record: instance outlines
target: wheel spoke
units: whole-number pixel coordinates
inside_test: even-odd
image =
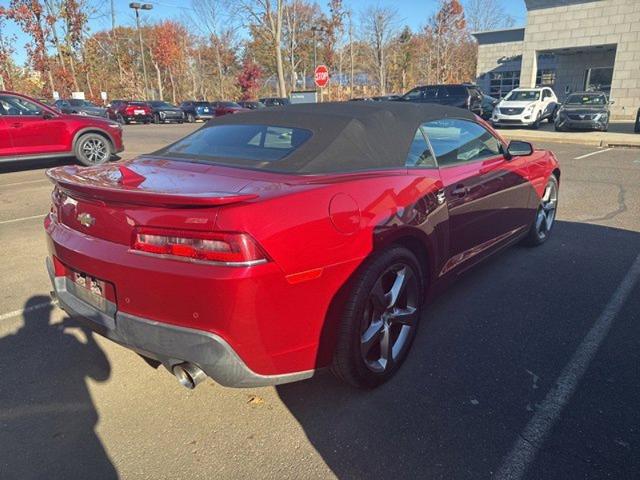
[[[385,371],[389,367],[393,360],[392,347],[390,331],[388,327],[385,327],[382,331],[382,335],[380,341],[380,358],[379,362]]]
[[[378,279],[371,292],[370,297],[375,308],[376,312],[384,312],[389,306],[390,299],[389,298],[389,294],[385,293],[382,284],[382,278]]]
[[[361,337],[361,348],[362,354],[366,357],[372,348],[374,346],[380,343],[382,337],[384,326],[383,321],[379,320],[374,320],[370,326],[364,332]]]
[[[539,232],[541,231],[542,225],[545,220],[546,216],[544,210],[545,209],[540,209],[537,215],[536,222],[536,231]]]
[[[548,233],[551,229],[553,222],[554,218],[554,214],[553,211],[549,211],[545,213],[545,228]]]
[[[544,192],[542,199],[542,203],[545,203],[549,201],[551,193],[551,187],[548,185],[547,185]]]
[[[407,285],[407,277],[409,274],[407,269],[408,268],[404,267],[396,272],[396,277],[390,291],[390,297],[389,301],[388,308],[395,306],[398,300],[404,291]]]
[[[417,323],[417,308],[408,306],[402,309],[395,309],[387,315],[391,324],[398,324],[411,326],[415,326]]]

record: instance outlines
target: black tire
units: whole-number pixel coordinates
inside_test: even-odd
[[[195,118],[193,114],[192,113],[188,113],[187,116],[187,122],[189,123],[193,123],[195,122]]]
[[[555,124],[554,127],[555,131],[562,132],[566,131],[564,127],[562,127],[557,124]]]
[[[636,120],[634,128],[634,132],[636,133],[640,133],[640,111],[639,109]]]
[[[331,369],[338,378],[358,388],[374,388],[389,380],[403,363],[416,335],[423,303],[424,281],[420,265],[415,255],[409,250],[400,246],[393,246],[372,256],[363,264],[352,278],[348,286],[348,294],[340,315],[335,352]],[[363,339],[368,332],[377,332],[368,336],[373,340],[367,343]],[[404,285],[404,289],[399,287],[393,301],[395,285]],[[383,344],[390,347],[385,349],[387,360],[383,359]],[[380,356],[379,360],[369,359],[368,355]],[[381,298],[381,302],[374,301]],[[397,347],[397,353],[393,351]]]
[[[553,112],[547,118],[547,120],[549,124],[554,123],[556,114],[557,108],[554,108]]]
[[[555,219],[557,211],[558,197],[558,187],[559,187],[557,178],[552,174],[548,181],[537,209],[535,218],[526,236],[523,238],[522,243],[527,246],[539,246],[547,241],[552,232],[552,228],[555,223]],[[541,210],[549,211],[549,209],[544,207],[546,193],[548,188],[552,188],[555,193],[552,199],[554,204],[552,210],[553,216],[551,219],[550,226],[547,228],[546,217],[545,213],[545,219],[539,222],[539,218],[541,214]]]
[[[160,124],[161,122],[160,115],[157,113],[156,112],[153,116],[153,123],[156,124]]]
[[[539,128],[542,118],[541,119],[542,115],[541,112],[539,112],[535,121],[532,125],[531,128],[535,130],[536,130]]]
[[[76,158],[82,165],[89,166],[99,165],[105,163],[110,160],[113,150],[110,140],[104,136],[96,133],[87,133],[78,138],[74,146],[74,154]]]

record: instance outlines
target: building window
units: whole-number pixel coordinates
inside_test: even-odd
[[[548,69],[544,70],[538,70],[536,77],[536,86],[540,87],[544,86],[551,87],[554,85],[556,76],[555,70]]]
[[[500,98],[506,96],[512,89],[519,87],[520,75],[520,71],[507,71],[503,72],[490,72],[490,90],[489,94],[493,97]]]
[[[601,91],[610,94],[613,72],[613,67],[604,67],[602,68],[595,68],[587,69],[585,73],[585,91]]]

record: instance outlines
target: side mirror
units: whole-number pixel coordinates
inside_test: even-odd
[[[54,116],[51,112],[45,111],[42,114],[42,118],[46,120],[48,120],[54,118]]]
[[[527,156],[532,155],[533,151],[532,143],[521,141],[514,140],[509,143],[507,150],[508,158],[516,156]]]

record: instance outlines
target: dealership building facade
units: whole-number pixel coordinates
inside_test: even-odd
[[[528,11],[526,27],[474,33],[478,46],[477,83],[484,92],[496,97],[505,96],[512,88],[521,87],[551,86],[561,100],[574,91],[594,90],[607,92],[615,103],[612,107],[612,119],[633,119],[640,105],[640,0],[524,0]]]

